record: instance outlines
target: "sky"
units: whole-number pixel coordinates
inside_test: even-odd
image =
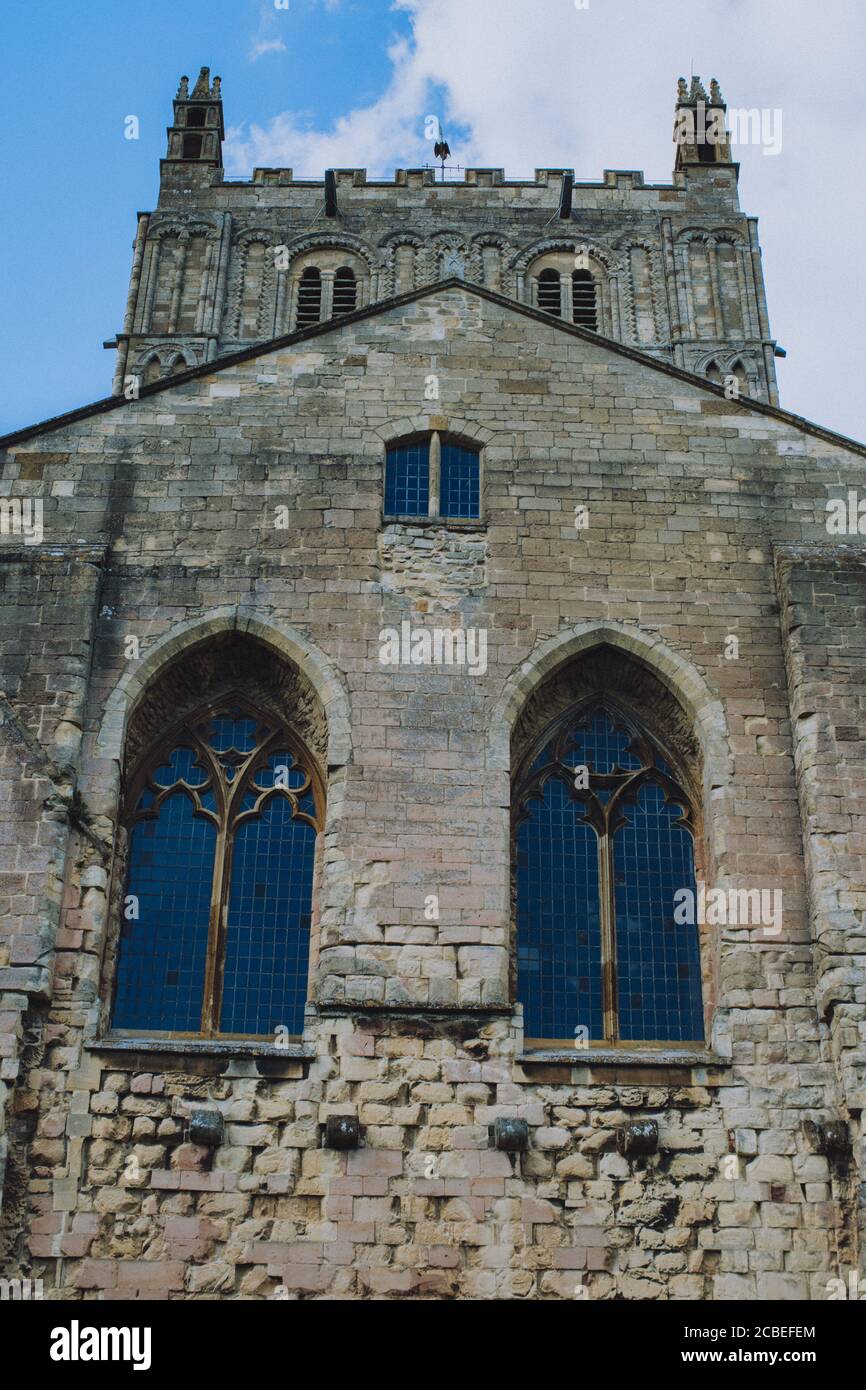
[[[866,440],[866,403],[859,352],[866,297],[862,268],[866,94],[861,68],[866,41],[864,0],[487,0],[150,0],[134,7],[114,0],[3,0],[0,16],[4,77],[0,89],[0,313],[0,433],[49,417],[110,394],[114,354],[101,348],[122,327],[137,211],[154,208],[176,80],[207,65],[223,78],[226,176],[248,178],[255,165],[291,165],[297,177],[321,177],[326,166],[366,167],[371,178],[430,160],[424,117],[437,115],[459,164],[504,166],[507,177],[532,177],[534,167],[574,167],[577,179],[600,180],[604,168],[643,168],[648,182],[670,182],[673,163],[672,125],[677,76],[717,77],[730,107],[760,107],[773,138],[739,146],[741,206],[758,217],[772,332],[789,356],[777,362],[782,406],[843,434]]]

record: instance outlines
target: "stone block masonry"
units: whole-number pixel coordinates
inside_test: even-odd
[[[826,500],[865,486],[866,450],[768,405],[733,401],[695,377],[491,292],[449,280],[144,390],[0,441],[5,486],[44,501],[44,543],[0,549],[4,587],[2,766],[8,800],[0,847],[0,1027],[6,1184],[2,1230],[7,1270],[41,1278],[49,1298],[819,1299],[863,1259],[855,1193],[862,1179],[863,909],[857,822],[862,551],[827,535]],[[782,889],[782,930],[768,936],[758,924],[706,925],[702,942],[706,1041],[687,1050],[528,1050],[515,994],[509,813],[511,757],[545,700],[582,672],[608,672],[652,706],[677,709],[679,736],[695,755],[706,877],[726,887]],[[174,718],[160,682],[182,670],[188,683],[223,669],[270,673],[271,691],[291,691],[327,786],[313,913],[310,993],[303,1038],[282,1051],[276,1044],[112,1036],[108,1026],[125,837],[120,823],[127,741]],[[437,521],[427,533],[382,520],[383,465],[388,442],[429,428],[476,440],[482,452],[483,510],[474,532]],[[485,630],[486,670],[386,666],[379,660],[379,631],[406,621]],[[843,1121],[853,1147],[847,1159],[815,1151],[808,1122]],[[623,1157],[616,1132],[631,1120],[657,1123],[658,1152]],[[335,1113],[358,1118],[362,1146],[344,1152],[323,1147],[324,1121]],[[190,1142],[189,1111],[219,1110],[225,1131],[216,1147]],[[492,1131],[500,1116],[527,1120],[527,1152],[496,1150]],[[430,371],[440,379],[434,416],[423,392]]]

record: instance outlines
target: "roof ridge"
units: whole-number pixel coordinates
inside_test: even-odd
[[[310,341],[346,326],[436,294],[456,289],[474,294],[508,310],[647,366],[692,386],[698,385],[710,394],[730,402],[723,387],[634,347],[609,338],[463,278],[452,276],[361,307],[347,314],[260,342],[140,388],[138,396],[132,402],[122,395],[113,395],[0,436],[0,451],[29,438],[58,429],[82,419],[133,404],[184,383],[204,377],[286,347]],[[772,418],[866,456],[866,445],[777,406],[742,395],[736,403],[739,408]]]

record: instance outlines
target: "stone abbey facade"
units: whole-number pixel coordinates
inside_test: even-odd
[[[352,169],[297,183],[289,170],[256,170],[250,183],[224,180],[219,80],[179,88],[156,212],[140,215],[113,396],[1,439],[0,630],[0,1142],[2,1275],[39,1280],[53,1299],[828,1299],[866,1273],[862,1114],[866,1085],[866,754],[864,711],[866,579],[857,501],[866,491],[866,448],[779,408],[755,222],[740,212],[729,147],[678,144],[672,185],[647,186],[636,170],[577,185],[563,169],[513,183],[497,169],[468,169],[460,184],[410,169],[381,184]],[[723,110],[721,92],[696,80],[677,105]]]

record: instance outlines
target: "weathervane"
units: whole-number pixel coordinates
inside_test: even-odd
[[[439,132],[439,137],[434,144],[434,157],[439,160],[441,165],[441,181],[445,182],[445,173],[447,167],[450,170],[462,171],[462,166],[458,165],[454,166],[447,165],[447,161],[451,153],[450,148],[441,131],[441,126]]]

